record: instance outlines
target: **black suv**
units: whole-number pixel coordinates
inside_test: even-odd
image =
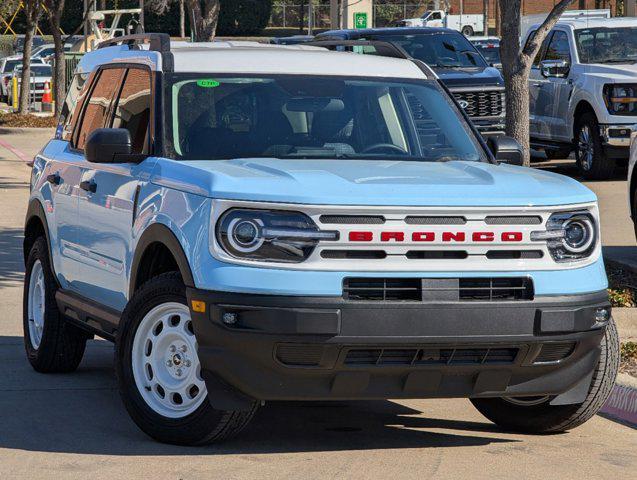
[[[422,28],[386,28],[327,31],[316,36],[315,41],[330,40],[374,40],[390,42],[400,46],[412,57],[422,61],[431,67],[456,98],[478,130],[484,135],[503,134],[505,125],[505,105],[504,82],[501,72],[489,65],[471,42],[460,33],[452,29],[420,27]]]

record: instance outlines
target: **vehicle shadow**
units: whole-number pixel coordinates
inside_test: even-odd
[[[582,177],[573,158],[562,160],[553,160],[549,161],[544,159],[540,159],[534,158],[531,163],[531,167],[568,176],[580,182],[593,183],[600,183],[612,181],[619,181],[626,180],[628,171],[626,165],[618,165],[612,177],[606,180],[587,180]]]
[[[35,373],[27,363],[21,337],[0,337],[0,361],[9,366],[9,374],[0,379],[0,448],[45,452],[121,455],[166,455],[189,454],[198,455],[282,453],[354,450],[482,446],[494,443],[513,442],[518,440],[499,437],[497,428],[488,422],[457,421],[427,417],[420,411],[392,401],[341,402],[272,402],[261,408],[252,422],[238,437],[217,445],[196,448],[180,447],[160,444],[145,436],[128,417],[118,395],[112,365],[113,348],[109,343],[97,340],[89,342],[86,356],[77,372],[72,374],[46,375]]]

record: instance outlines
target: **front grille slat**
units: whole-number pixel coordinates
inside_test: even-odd
[[[482,301],[486,302],[497,301],[523,301],[533,300],[534,292],[532,280],[527,277],[488,277],[486,278],[428,279],[420,278],[345,278],[343,286],[343,299],[354,301]]]

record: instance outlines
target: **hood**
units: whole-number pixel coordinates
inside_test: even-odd
[[[598,77],[610,83],[617,82],[628,82],[635,83],[637,80],[637,64],[625,63],[627,64],[587,64],[584,72],[591,76]]]
[[[157,160],[151,179],[156,184],[213,198],[307,204],[411,206],[543,206],[592,202],[597,199],[590,190],[571,178],[548,172],[522,167],[463,161],[437,162],[344,160],[340,159],[302,160],[267,159],[258,158],[210,161],[177,161],[162,159]]]
[[[504,86],[504,81],[500,72],[497,68],[491,67],[474,67],[452,68],[445,68],[435,67],[433,69],[440,79],[448,88],[459,87],[469,87],[496,86]]]

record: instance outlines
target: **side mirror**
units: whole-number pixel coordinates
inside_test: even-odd
[[[487,145],[492,152],[496,160],[500,163],[522,166],[524,157],[522,146],[513,138],[505,136],[494,136],[488,138]]]
[[[570,63],[565,60],[545,60],[540,63],[541,75],[547,78],[564,78],[568,75],[570,68]]]
[[[86,160],[92,163],[123,163],[129,160],[124,157],[132,155],[132,143],[129,130],[120,128],[97,128],[88,135],[84,148]]]

